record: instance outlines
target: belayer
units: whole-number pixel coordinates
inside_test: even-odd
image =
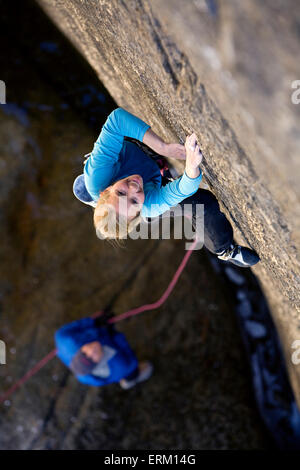
[[[55,334],[55,340],[57,351],[57,355],[66,366],[69,367],[79,381],[87,385],[96,386],[101,386],[116,382],[118,382],[123,389],[127,390],[139,383],[149,379],[152,374],[153,368],[152,364],[148,361],[138,362],[135,354],[129,345],[124,335],[116,330],[113,325],[104,325],[101,317],[94,319],[90,317],[74,321],[61,327]]]
[[[184,145],[176,143],[166,143],[142,120],[122,108],[117,108],[108,117],[90,155],[84,162],[84,172],[75,179],[73,186],[73,192],[80,201],[94,207],[94,224],[98,238],[117,239],[125,238],[143,220],[159,216],[178,204],[182,205],[188,204],[194,207],[198,204],[204,204],[204,246],[221,259],[242,267],[254,266],[260,259],[253,250],[235,244],[233,240],[233,231],[230,223],[221,211],[217,200],[212,193],[199,187],[202,177],[202,155],[194,133],[187,137]],[[159,156],[185,160],[185,170],[182,176],[173,180],[162,175],[158,163],[147,155],[140,146],[133,142],[124,139],[126,136],[141,142],[154,151]],[[109,221],[114,219],[116,223],[113,231],[109,231]]]

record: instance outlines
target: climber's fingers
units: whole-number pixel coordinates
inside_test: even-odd
[[[187,152],[196,152],[197,154],[201,154],[201,151],[199,146],[197,142],[197,137],[195,133],[194,133],[189,136],[187,136],[185,146]]]
[[[196,167],[200,165],[202,161],[203,157],[200,147],[197,141],[197,137],[195,133],[190,134],[192,135],[187,136],[185,145],[186,151],[186,161],[194,167]]]
[[[203,155],[198,144],[197,143],[195,151],[197,155],[197,159],[198,165],[200,165],[202,161],[203,157]]]
[[[196,144],[197,140],[196,134],[194,133],[190,134],[192,135],[187,136],[186,141],[187,146],[191,147],[189,148],[194,148]]]

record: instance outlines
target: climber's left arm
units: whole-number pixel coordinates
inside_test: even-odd
[[[95,144],[90,156],[86,162],[84,169],[84,176],[86,188],[95,201],[98,199],[100,191],[106,188],[111,180],[115,170],[114,166],[118,161],[125,137],[130,137],[143,142],[160,155],[185,160],[185,149],[183,145],[173,143],[167,144],[157,135],[152,131],[149,124],[124,109],[119,107],[112,112],[108,117]]]
[[[156,134],[147,123],[124,109],[119,107],[111,113],[103,128],[98,140],[102,148],[106,147],[106,154],[113,153],[118,154],[123,144],[123,140],[125,136],[139,140],[144,143],[153,150],[160,155],[167,157],[184,160],[186,155],[184,145],[173,143],[167,143]],[[104,159],[102,155],[100,159]]]
[[[185,146],[177,143],[167,143],[162,140],[151,128],[148,128],[144,135],[143,139],[143,143],[144,143],[158,154],[169,158],[173,158],[183,160],[187,159],[186,158]]]
[[[95,201],[98,199],[100,191],[105,189],[109,185],[115,170],[115,166],[118,161],[120,152],[122,148],[125,136],[133,138],[142,141],[146,131],[150,126],[140,119],[122,108],[117,108],[109,115],[103,126],[100,134],[94,145],[93,149],[90,156],[87,160],[84,169],[84,176],[86,188]]]
[[[120,147],[123,143],[123,139],[125,136],[133,138],[144,143],[158,154],[164,156],[172,156],[172,147],[174,152],[179,150],[172,146],[178,146],[178,144],[167,144],[151,129],[150,125],[143,121],[141,119],[122,108],[118,108],[111,114],[109,122],[106,126],[106,129],[111,132],[111,137],[110,142],[118,139]]]

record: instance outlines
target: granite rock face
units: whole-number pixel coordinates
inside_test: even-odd
[[[300,367],[291,363],[291,343],[299,337],[299,263],[297,259],[297,245],[299,241],[299,163],[300,137],[299,128],[300,106],[292,103],[292,81],[299,79],[299,40],[300,8],[297,0],[248,0],[238,1],[196,0],[188,2],[180,0],[94,0],[37,0],[41,6],[89,62],[118,105],[137,115],[150,124],[155,131],[168,141],[184,141],[187,134],[196,131],[205,157],[204,164],[205,182],[216,195],[233,224],[237,241],[246,243],[259,253],[262,261],[253,270],[260,280],[269,302],[281,339],[292,384],[298,403],[300,403]],[[182,172],[182,167],[177,163],[176,168]]]
[[[128,240],[124,248],[116,249],[96,237],[92,219],[93,210],[75,199],[72,192],[73,179],[82,172],[83,155],[89,150],[107,116],[116,106],[105,91],[104,100],[97,100],[101,87],[94,73],[33,2],[19,2],[17,17],[14,2],[2,2],[0,55],[8,59],[2,77],[8,85],[8,104],[0,107],[0,176],[1,180],[0,203],[1,233],[0,256],[0,339],[5,341],[7,361],[0,366],[0,396],[53,348],[53,333],[65,323],[88,315],[109,305],[117,315],[131,308],[155,301],[161,296],[185,253],[183,240]],[[139,358],[152,360],[155,370],[153,379],[126,392],[118,384],[97,388],[81,385],[60,361],[54,358],[0,406],[0,449],[261,449],[274,448],[260,417],[253,397],[251,377],[234,311],[235,303],[204,250],[193,253],[172,294],[162,307],[118,324],[118,329],[124,332]]]
[[[251,380],[231,301],[227,299],[224,287],[208,261],[205,251],[194,252],[168,301],[160,308],[120,323],[117,328],[125,334],[139,358],[152,360],[156,375],[148,382],[125,393],[116,383],[106,387],[88,387],[80,384],[58,359],[54,359],[17,391],[0,410],[0,449],[208,449],[264,449],[273,448],[261,421],[252,394]],[[183,240],[129,240],[124,249],[115,249],[96,238],[92,222],[92,209],[79,203],[72,195],[72,182],[82,168],[82,156],[93,140],[92,133],[73,111],[57,112],[58,104],[50,89],[46,88],[48,102],[54,103],[54,111],[30,115],[30,129],[20,122],[16,113],[10,116],[0,110],[0,135],[4,144],[1,153],[1,175],[11,183],[6,185],[0,200],[2,229],[0,290],[1,306],[0,336],[7,343],[7,365],[0,367],[0,395],[53,348],[53,334],[62,325],[111,305],[116,314],[158,299],[165,289],[185,253]]]

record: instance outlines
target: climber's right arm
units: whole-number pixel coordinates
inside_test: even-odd
[[[196,140],[196,136],[193,132],[192,136],[187,136],[185,145],[186,151],[186,167],[183,175],[175,180],[160,188],[153,184],[151,188],[151,183],[148,183],[148,190],[145,194],[145,200],[142,209],[141,215],[144,217],[155,217],[167,211],[188,197],[192,195],[197,191],[202,178],[202,172],[199,166],[202,160],[202,154]]]
[[[172,208],[188,197],[192,195],[198,190],[202,177],[202,171],[196,178],[189,177],[185,171],[182,176],[167,184],[165,186],[159,187],[151,182],[148,185],[148,192],[145,191],[145,200],[142,208],[141,215],[144,217],[156,217]]]

